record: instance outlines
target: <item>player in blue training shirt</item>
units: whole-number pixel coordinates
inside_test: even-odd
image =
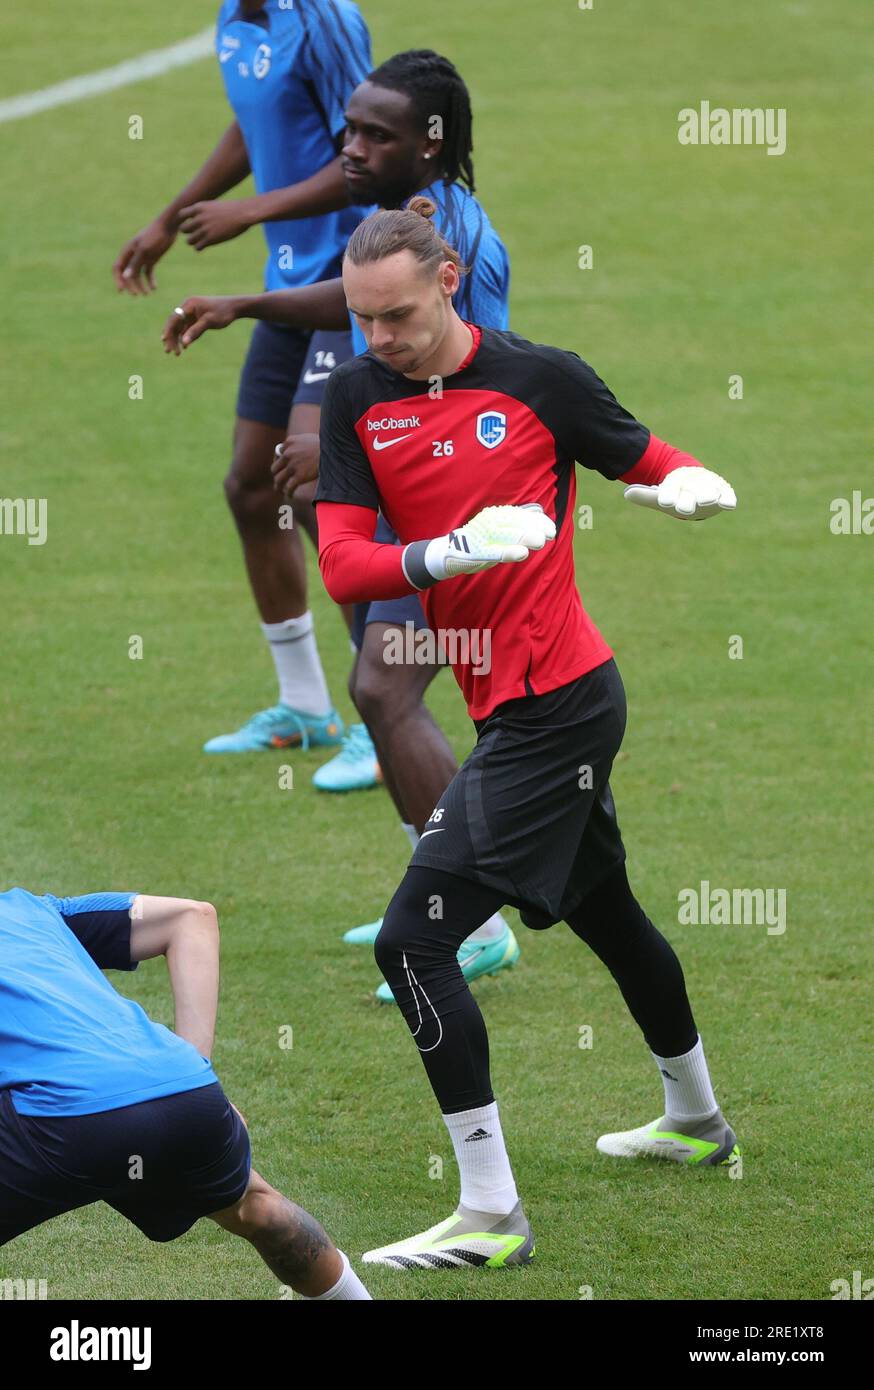
[[[155,288],[153,269],[181,232],[196,251],[237,236],[256,223],[263,224],[268,250],[264,282],[267,289],[303,286],[338,274],[344,245],[367,209],[351,206],[338,154],[348,97],[371,67],[369,34],[359,8],[348,0],[264,0],[225,0],[217,19],[216,52],[234,120],[203,167],[151,224],[126,243],[113,268],[118,289],[141,295]],[[325,333],[262,323],[255,327],[239,386],[232,461],[224,488],[240,537],[250,584],[278,675],[278,703],[256,714],[239,731],[207,741],[207,752],[229,752],[308,743],[338,745],[344,729],[330,698],[307,605],[305,562],[301,540],[294,530],[279,526],[279,507],[270,472],[275,446],[290,433],[317,431],[319,404],[331,369],[352,353],[349,331]],[[257,192],[253,198],[219,200],[251,172]]]
[[[369,1299],[347,1260],[313,1217],[286,1199],[252,1169],[247,1127],[226,1097],[210,1063],[218,998],[219,934],[215,911],[209,903],[115,892],[61,898],[15,888],[0,894],[0,1246],[56,1215],[103,1199],[155,1242],[176,1239],[204,1215],[251,1243],[279,1280],[309,1299]],[[175,1033],[149,1019],[138,1003],[120,996],[101,972],[105,969],[134,970],[139,960],[165,955],[175,1000]]]
[[[342,158],[349,194],[359,203],[399,208],[420,192],[436,203],[435,224],[470,267],[455,302],[460,314],[485,327],[508,328],[509,263],[506,249],[474,192],[471,109],[468,88],[451,62],[428,49],[398,53],[370,74],[349,98]],[[449,745],[424,703],[424,694],[439,667],[432,664],[385,664],[386,644],[426,625],[420,600],[413,597],[357,606],[354,634],[359,651],[350,680],[350,693],[366,724],[353,727],[340,756],[318,771],[313,781],[326,790],[347,790],[367,782],[358,778],[358,766],[367,759],[367,729],[372,734],[383,776],[413,847],[458,766]],[[237,318],[249,317],[301,326],[332,328],[349,320],[341,279],[317,285],[263,295],[184,299],[185,320],[172,314],[164,330],[165,349],[179,353],[208,329],[225,327]],[[463,944],[458,956],[467,981],[512,965],[519,959],[519,945],[504,918],[498,912]],[[291,491],[317,477],[319,438],[289,437],[274,468],[278,483]],[[345,933],[347,942],[373,943],[382,919]],[[392,540],[394,535],[380,518],[377,539]],[[367,350],[364,335],[352,321],[358,351]],[[376,993],[386,1003],[394,997],[384,982]]]

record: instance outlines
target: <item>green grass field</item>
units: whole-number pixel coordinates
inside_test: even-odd
[[[855,0],[622,5],[445,0],[436,8],[363,0],[378,60],[403,47],[432,46],[453,57],[473,89],[478,190],[513,257],[512,326],[529,337],[578,350],[644,422],[733,481],[740,509],[703,527],[685,527],[623,503],[621,488],[581,473],[579,501],[594,505],[594,529],[577,533],[579,588],[615,651],[629,695],[629,732],[613,781],[635,892],[680,954],[720,1101],[744,1149],[743,1175],[618,1163],[595,1154],[597,1134],[642,1123],[661,1113],[660,1079],[609,975],[565,928],[523,935],[520,967],[474,986],[491,1032],[494,1084],[521,1193],[539,1239],[535,1265],[514,1274],[370,1272],[375,1298],[575,1300],[588,1285],[597,1299],[829,1299],[832,1280],[873,1275],[870,1159],[872,707],[872,536],[830,533],[831,499],[873,492],[864,364],[871,197],[864,101],[872,60],[867,10]],[[5,190],[3,496],[48,498],[48,543],[0,535],[0,884],[68,894],[111,887],[212,899],[223,927],[223,983],[215,1064],[229,1094],[248,1117],[258,1170],[317,1215],[351,1256],[442,1220],[458,1196],[451,1146],[400,1015],[371,1001],[378,976],[370,953],[342,946],[342,930],[381,913],[404,869],[406,844],[384,791],[332,799],[310,788],[319,753],[294,756],[295,790],[278,789],[278,755],[206,759],[200,744],[274,699],[274,683],[221,490],[245,326],[212,336],[180,362],[160,353],[160,325],[183,294],[257,288],[264,251],[258,230],[197,259],[180,243],[160,269],[152,300],[119,298],[108,273],[120,246],[188,179],[228,120],[215,62],[0,127]],[[34,1231],[0,1251],[0,1277],[47,1277],[52,1298],[276,1299],[278,1286],[250,1249],[204,1222],[172,1246],[151,1245],[107,1207],[91,1207]],[[124,12],[103,0],[77,12],[49,0],[35,13],[19,8],[1,60],[5,97],[183,39],[209,22],[208,6],[160,0]],[[677,142],[677,112],[700,103],[787,108],[788,152],[771,158],[762,147],[684,148]],[[706,879],[716,886],[786,889],[787,928],[678,925],[677,892]],[[332,691],[347,719],[348,640],[311,564],[312,602]],[[163,962],[151,962],[119,984],[164,1023],[173,1011]],[[474,733],[449,674],[434,685],[430,703],[463,758]],[[127,139],[129,115],[143,116],[144,140]],[[128,400],[130,375],[144,377],[143,400]],[[580,245],[594,247],[594,268],[577,268]],[[743,376],[744,399],[729,400],[730,375]],[[143,637],[143,660],[128,659],[130,636]],[[581,1024],[594,1027],[593,1049],[578,1047]],[[743,660],[728,659],[731,637],[743,637]],[[282,1025],[293,1026],[293,1049],[278,1046]]]

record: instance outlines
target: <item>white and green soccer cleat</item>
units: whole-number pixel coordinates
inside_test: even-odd
[[[435,1226],[406,1240],[366,1252],[363,1256],[363,1263],[388,1265],[403,1269],[502,1268],[530,1263],[535,1253],[534,1238],[520,1200],[508,1216],[499,1217],[492,1213],[475,1211],[460,1205],[452,1216]]]
[[[655,1158],[691,1165],[725,1165],[741,1157],[735,1134],[718,1109],[714,1115],[704,1120],[693,1122],[676,1120],[666,1116],[636,1129],[599,1136],[596,1145],[598,1152],[620,1158]]]

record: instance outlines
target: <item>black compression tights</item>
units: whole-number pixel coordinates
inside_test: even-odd
[[[444,1115],[489,1104],[493,1100],[489,1072],[488,1036],[480,1011],[458,965],[455,954],[463,941],[504,904],[500,892],[435,869],[410,867],[389,905],[375,945],[376,961],[393,991],[422,1056],[428,1077]],[[660,1056],[677,1056],[691,1050],[698,1035],[686,993],[682,968],[671,946],[647,918],[631,892],[623,863],[602,882],[569,918],[568,925],[597,954],[613,976],[650,1049]]]

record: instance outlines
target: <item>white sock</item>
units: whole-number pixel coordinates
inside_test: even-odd
[[[357,1275],[352,1269],[348,1258],[342,1251],[338,1251],[343,1263],[343,1271],[337,1283],[325,1292],[310,1299],[302,1295],[297,1296],[308,1301],[343,1300],[348,1301],[372,1301],[372,1297]]]
[[[414,825],[402,822],[401,827],[409,839],[412,849],[415,850],[419,841],[420,836],[416,830]]]
[[[299,617],[276,623],[261,623],[262,630],[269,643],[279,682],[279,700],[297,710],[323,718],[332,711],[332,707],[316,643],[312,614],[308,611]]]
[[[503,1138],[496,1101],[489,1105],[443,1116],[451,1138],[461,1177],[461,1203],[470,1209],[502,1215],[508,1215],[519,1199]]]
[[[665,1114],[679,1120],[704,1119],[716,1113],[718,1105],[712,1086],[700,1036],[695,1045],[687,1054],[669,1059],[652,1054],[662,1075],[665,1097]]]
[[[471,941],[484,942],[494,940],[503,935],[508,928],[508,924],[500,912],[496,912],[471,934],[466,940]]]

